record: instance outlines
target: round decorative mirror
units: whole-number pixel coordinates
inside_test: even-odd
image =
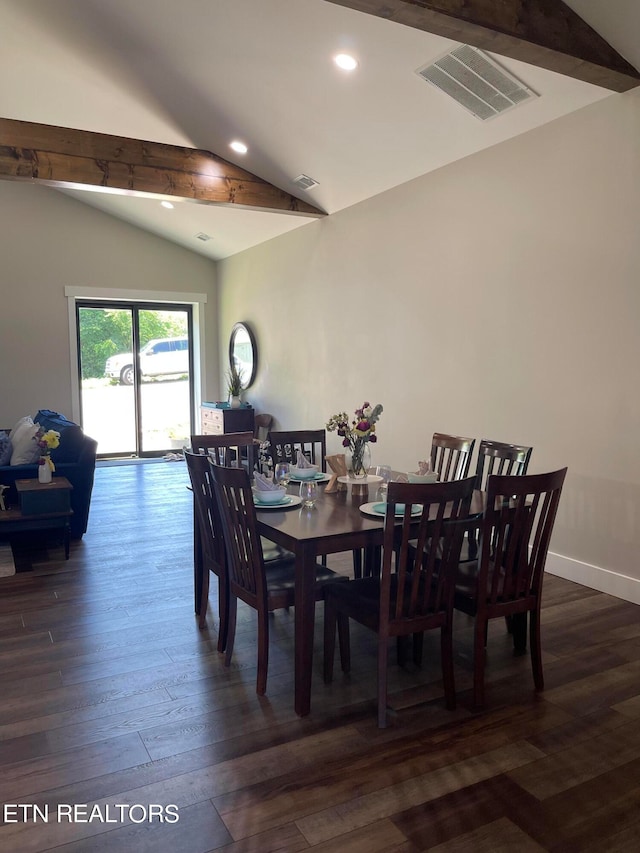
[[[232,330],[229,343],[229,360],[230,366],[236,366],[241,373],[244,388],[250,387],[256,377],[258,357],[255,337],[247,324],[241,322],[235,324]]]

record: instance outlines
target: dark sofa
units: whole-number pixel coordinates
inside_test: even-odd
[[[71,505],[73,512],[70,523],[70,534],[73,539],[81,539],[87,528],[88,518],[95,471],[97,444],[95,440],[85,435],[81,427],[60,414],[49,410],[40,410],[33,418],[34,422],[39,424],[46,430],[52,429],[60,433],[60,446],[50,452],[55,466],[54,476],[64,476],[73,486],[71,493]],[[18,503],[15,480],[38,477],[38,463],[28,465],[0,466],[0,483],[11,487],[4,494],[5,500],[14,505]]]

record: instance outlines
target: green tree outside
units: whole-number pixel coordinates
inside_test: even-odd
[[[132,352],[132,331],[131,312],[127,309],[79,308],[81,373],[82,379],[103,378],[106,360],[114,354]],[[141,348],[150,340],[157,338],[178,337],[186,335],[188,330],[186,313],[181,311],[140,310],[139,315],[140,339]]]

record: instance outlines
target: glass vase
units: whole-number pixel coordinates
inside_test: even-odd
[[[371,456],[369,442],[360,440],[356,442],[352,452],[351,469],[348,475],[354,479],[365,479],[371,464]]]
[[[52,480],[52,471],[49,458],[45,456],[40,457],[38,469],[38,479],[40,483],[50,483]]]

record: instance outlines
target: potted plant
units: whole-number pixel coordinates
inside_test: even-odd
[[[239,408],[241,403],[240,397],[243,389],[243,372],[234,362],[227,374],[227,384],[228,394],[230,398],[232,408]]]
[[[189,427],[184,424],[178,424],[169,427],[167,431],[169,442],[169,447],[172,449],[176,449],[181,450],[185,445],[189,443]]]

